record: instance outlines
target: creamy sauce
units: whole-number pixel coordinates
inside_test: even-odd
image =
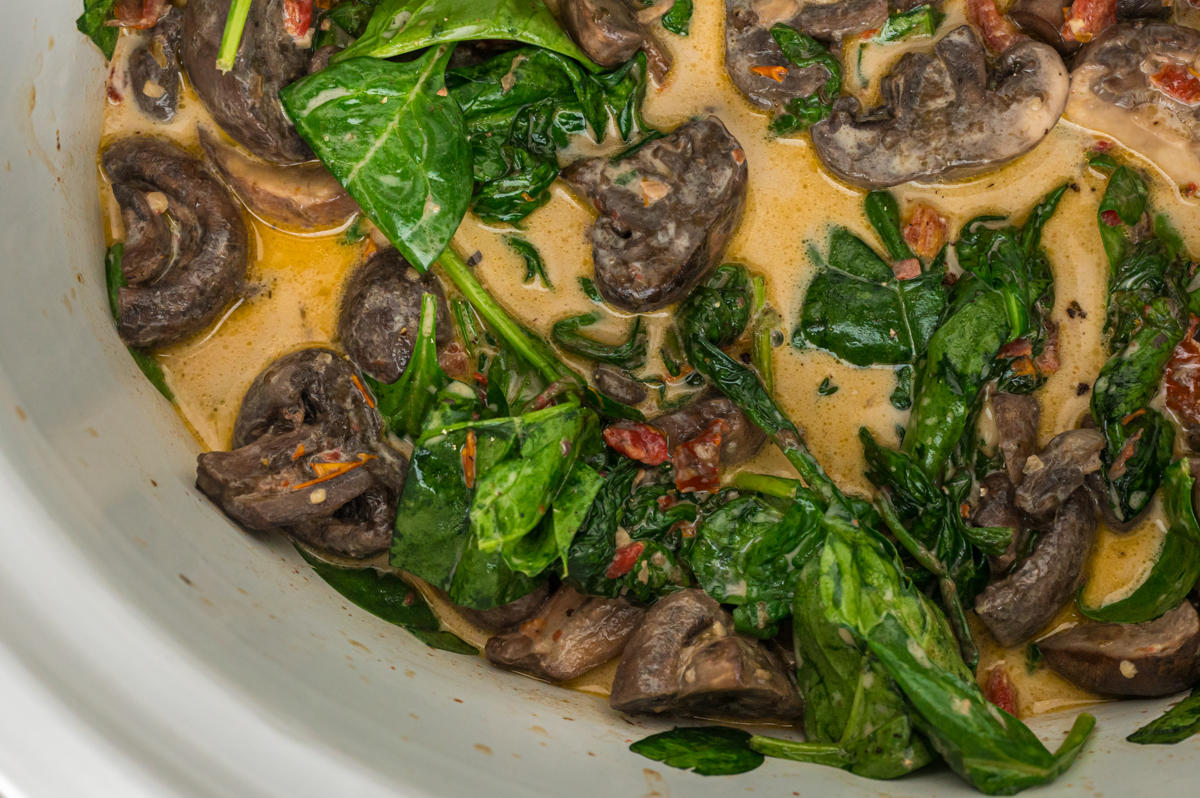
[[[831,225],[843,225],[870,242],[876,240],[862,212],[862,192],[839,183],[821,169],[807,138],[773,139],[767,133],[768,116],[752,107],[730,82],[723,65],[723,2],[696,2],[690,37],[660,35],[676,62],[662,88],[648,92],[644,113],[649,124],[667,131],[699,114],[716,114],[743,145],[751,171],[745,216],[724,257],[766,276],[769,301],[782,316],[784,340],[789,342],[813,268],[807,252],[812,245],[823,251]],[[1075,426],[1088,409],[1091,385],[1106,358],[1102,337],[1106,303],[1107,267],[1095,220],[1105,180],[1086,166],[1086,155],[1098,136],[1065,118],[1035,150],[995,172],[949,184],[912,184],[895,190],[904,217],[918,204],[930,205],[948,218],[952,232],[981,213],[1008,213],[1021,222],[1041,197],[1063,182],[1072,183],[1042,238],[1057,282],[1054,320],[1060,325],[1060,369],[1041,390],[1041,442]],[[276,229],[247,213],[252,239],[247,295],[214,328],[159,354],[181,416],[206,450],[228,448],[240,399],[253,379],[272,359],[314,342],[335,346],[339,294],[346,275],[372,251],[370,239],[346,244],[342,230],[302,236]],[[521,233],[542,253],[553,288],[523,283],[524,262],[503,240],[510,227],[487,225],[468,214],[452,243],[461,256],[482,255],[475,274],[517,319],[543,335],[560,318],[589,311],[602,313],[604,321],[588,333],[617,340],[630,323],[622,313],[590,303],[577,280],[593,273],[588,228],[595,214],[559,183],[550,202],[526,219]],[[843,489],[869,495],[857,430],[866,425],[882,443],[897,445],[896,428],[908,419],[887,400],[896,385],[892,368],[851,368],[825,352],[796,350],[787,342],[774,353],[777,401],[805,431],[811,449]],[[1138,584],[1162,540],[1155,513],[1139,531],[1125,536],[1101,529],[1089,569],[1088,600],[1109,600]],[[1006,668],[1018,689],[1022,717],[1099,701],[1043,667],[1028,669],[1026,649],[1000,650],[975,620],[982,651],[980,681],[996,664]],[[198,153],[196,125],[209,119],[193,92],[185,88],[179,114],[170,126],[156,125],[140,115],[128,90],[125,63],[135,37],[125,32],[117,48],[112,84],[126,100],[106,103],[103,142],[139,132],[165,136]],[[1121,153],[1153,178],[1151,207],[1170,216],[1192,252],[1200,252],[1200,209],[1158,168],[1136,154]],[[873,102],[879,79],[903,52],[929,46],[928,38],[895,45],[869,45],[863,59],[866,87],[854,80],[857,52],[848,59],[847,89]],[[448,629],[476,646],[487,638],[432,590],[424,591]],[[765,473],[794,477],[790,464],[771,446],[744,467]],[[607,696],[615,665],[609,664],[568,685],[586,692]],[[102,200],[112,241],[123,237],[112,192],[102,186]],[[651,351],[656,353],[670,312],[650,314]],[[608,152],[621,146],[612,132],[602,146],[581,142],[575,152]],[[950,0],[941,36],[963,18],[961,3]],[[1072,605],[1046,631],[1080,620]],[[831,396],[819,396],[817,387],[827,378],[840,389]],[[1085,313],[1069,317],[1065,309],[1074,301]],[[665,373],[655,356],[645,373]]]

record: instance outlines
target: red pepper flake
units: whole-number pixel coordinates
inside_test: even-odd
[[[1021,356],[1013,361],[1011,365],[1012,372],[1014,376],[1027,376],[1036,374],[1032,359],[1028,356]]]
[[[1128,425],[1132,421],[1137,418],[1145,414],[1146,410],[1143,408],[1125,416],[1122,420],[1122,425]]]
[[[560,628],[555,630],[552,634],[551,637],[554,642],[557,642],[561,637],[564,631]]]
[[[298,460],[305,455],[305,447],[303,443],[297,445],[297,446],[290,459],[294,462]]]
[[[1094,146],[1094,150],[1100,153],[1105,153],[1111,150],[1114,146],[1112,142],[1108,140],[1098,140]]]
[[[655,428],[643,423],[626,421],[615,424],[605,429],[603,434],[606,444],[627,457],[651,466],[661,465],[670,458],[665,434]]]
[[[486,388],[488,384],[488,380],[487,376],[477,371],[473,375],[474,379],[481,385]]]
[[[723,419],[714,419],[705,431],[698,436],[677,446],[672,456],[675,467],[675,481],[677,489],[682,492],[697,491],[715,492],[720,486],[720,452],[722,436],[730,432],[730,425]]]
[[[789,71],[786,67],[780,66],[753,66],[750,71],[761,76],[766,77],[778,83],[782,83]]]
[[[285,27],[288,33],[295,39],[303,39],[307,34],[313,20],[313,0],[285,0]]]
[[[1116,23],[1116,0],[1075,0],[1065,14],[1065,21],[1060,33],[1064,42],[1076,42],[1086,43],[1106,28]]]
[[[1108,475],[1110,479],[1115,480],[1121,478],[1126,472],[1126,465],[1128,460],[1132,458],[1143,435],[1145,429],[1138,429],[1131,437],[1127,439],[1114,461]]]
[[[996,665],[988,673],[987,680],[983,690],[986,700],[1016,718],[1018,710],[1018,696],[1017,691],[1004,666]]]
[[[960,514],[963,519],[969,519],[971,509],[969,504],[964,502],[960,506]]]
[[[369,408],[374,409],[377,405],[357,375],[351,375],[351,380],[355,387],[363,397]]]
[[[410,591],[404,598],[402,603],[406,606],[412,606],[415,602],[415,592],[410,590]]]
[[[645,548],[645,543],[638,541],[616,550],[612,561],[605,571],[605,576],[610,579],[617,579],[631,571]]]
[[[308,464],[317,475],[317,478],[300,483],[292,487],[292,490],[301,490],[334,479],[362,466],[368,461],[377,457],[371,454],[362,453],[358,455],[358,461],[344,462],[316,462]]]
[[[1150,77],[1150,83],[1162,93],[1175,100],[1189,106],[1197,105],[1200,101],[1200,78],[1187,67],[1175,64],[1167,64],[1156,73]]]
[[[521,192],[521,196],[525,202],[533,202],[535,198],[527,192]]]
[[[460,454],[466,487],[469,489],[474,489],[476,474],[476,464],[477,442],[476,436],[473,430],[468,430],[465,442]]]

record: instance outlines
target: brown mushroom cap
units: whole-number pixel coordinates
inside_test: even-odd
[[[159,20],[155,26],[142,34],[141,40],[129,55],[129,79],[135,101],[142,112],[158,122],[169,122],[174,118],[179,102],[181,67],[178,54],[182,41],[182,11],[172,6],[167,14]]]
[[[1000,392],[990,398],[996,430],[999,450],[1003,456],[1006,472],[1013,486],[1020,485],[1023,480],[1023,473],[1028,457],[1037,451],[1040,406],[1035,396],[1019,395]]]
[[[1017,490],[1016,506],[1036,519],[1048,519],[1065,500],[1084,485],[1085,477],[1101,468],[1101,453],[1105,446],[1104,436],[1099,430],[1093,428],[1070,430],[1056,436],[1035,456],[1028,456],[1023,470],[1024,476]]]
[[[1200,682],[1200,616],[1190,601],[1185,600],[1177,607],[1156,620],[1138,624],[1084,623],[1039,641],[1038,646],[1046,662],[1052,669],[1077,685],[1101,694],[1125,697],[1141,696],[1145,697],[1164,696],[1180,692]]]
[[[664,714],[751,718],[794,718],[803,711],[799,696],[776,657],[761,642],[733,632],[733,618],[702,590],[688,589],[673,593],[654,604],[626,647],[615,676],[609,704],[615,709],[632,714]]]
[[[812,126],[813,147],[821,161],[834,175],[858,187],[883,188],[915,180],[960,178],[993,169],[1033,149],[1057,123],[1066,104],[1069,82],[1067,72],[1058,54],[1048,45],[1025,40],[1014,44],[1001,55],[991,76],[987,72],[984,46],[975,30],[964,24],[937,42],[932,52],[910,52],[903,55],[881,85],[883,104],[863,112],[857,99],[845,96],[835,103],[830,117]]]
[[[198,456],[197,487],[231,518],[249,528],[261,530],[282,528],[310,545],[354,557],[366,557],[388,548],[408,462],[383,441],[383,423],[351,364],[335,352],[318,346],[294,352],[275,361],[257,377],[245,396],[234,427],[233,452],[207,452]]]
[[[748,169],[744,150],[716,116],[684,123],[666,138],[649,142],[629,156],[618,161],[605,157],[582,159],[563,169],[562,177],[601,212],[591,231],[596,285],[606,301],[619,308],[634,312],[650,312],[682,299],[718,263],[742,215],[747,189]]]
[[[285,27],[285,0],[256,0],[251,6],[233,69],[224,73],[217,68],[217,56],[232,0],[191,0],[184,10],[182,59],[189,79],[205,107],[221,128],[237,142],[259,157],[278,164],[295,164],[313,159],[313,153],[297,132],[283,108],[278,96],[281,89],[306,75],[310,58],[309,45],[295,40]]]
[[[248,257],[247,233],[240,208],[224,185],[198,160],[168,141],[138,135],[116,141],[102,152],[101,161],[121,208],[127,234],[121,268],[130,284],[118,291],[118,333],[129,346],[152,349],[171,345],[205,328],[217,318],[241,288]]]
[[[1072,600],[1083,576],[1083,567],[1091,550],[1096,528],[1095,510],[1089,491],[1079,488],[1059,508],[1050,531],[1040,537],[1032,553],[1017,565],[1010,574],[990,584],[977,598],[975,610],[997,642],[1006,647],[1015,646],[1028,640],[1048,623],[1060,609]]]
[[[621,654],[644,612],[622,599],[609,599],[583,595],[564,585],[528,620],[515,631],[488,639],[484,653],[489,661],[501,667],[522,671],[553,681],[565,681],[575,678]]]

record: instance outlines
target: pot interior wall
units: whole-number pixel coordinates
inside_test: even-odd
[[[99,52],[73,29],[79,0],[32,3],[3,0],[9,35],[3,52],[5,110],[0,235],[0,494],[11,512],[0,525],[5,554],[0,560],[0,638],[129,769],[160,785],[159,795],[493,795],[497,796],[726,795],[744,790],[773,795],[958,795],[970,792],[945,769],[884,786],[829,769],[772,760],[749,776],[707,779],[660,766],[627,752],[629,742],[671,723],[631,721],[610,711],[605,702],[491,669],[484,661],[433,651],[409,635],[350,606],[314,576],[279,537],[248,535],[227,522],[193,487],[196,444],[171,408],[142,377],[116,337],[105,300],[95,154],[106,67]],[[1200,778],[1200,742],[1167,749],[1130,746],[1122,738],[1165,705],[1161,701],[1102,705],[1097,735],[1074,770],[1046,792],[1065,795],[1180,795]],[[1055,747],[1071,716],[1051,716],[1033,725]]]

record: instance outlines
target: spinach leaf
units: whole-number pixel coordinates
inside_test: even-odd
[[[390,58],[436,45],[461,41],[495,39],[523,42],[557,52],[576,60],[592,71],[600,70],[563,31],[542,0],[380,0],[364,34],[356,44],[334,57],[334,62],[339,63],[358,56],[371,56],[378,59]]]
[[[649,337],[643,327],[641,316],[636,316],[624,343],[616,345],[602,344],[578,333],[579,328],[593,325],[601,319],[597,313],[589,313],[557,321],[552,328],[552,336],[559,348],[589,360],[610,364],[629,371],[636,371],[645,365]]]
[[[425,272],[446,247],[465,214],[471,191],[471,155],[461,108],[444,90],[444,72],[453,48],[445,45],[434,47],[413,62],[398,64],[371,58],[344,60],[287,87],[279,95],[298,132],[339,182],[405,257],[420,270]]]
[[[793,337],[793,344],[799,347],[810,346],[823,349],[854,365],[912,365],[923,355],[945,306],[945,292],[941,268],[932,268],[911,280],[897,280],[888,265],[864,242],[843,228],[836,228],[831,235],[827,262],[807,289],[802,307],[801,322]]]
[[[314,50],[327,46],[347,47],[363,34],[375,8],[376,0],[342,0],[321,15],[313,45]],[[326,18],[331,23],[327,26],[323,25]]]
[[[778,622],[790,616],[799,566],[805,562],[819,543],[820,520],[825,508],[808,489],[798,489],[786,511],[779,511],[772,502],[755,495],[744,495],[730,501],[706,516],[696,531],[696,539],[687,560],[700,586],[718,602],[735,606],[734,615],[737,632],[770,639],[778,634]]]
[[[439,365],[436,342],[437,297],[430,293],[422,294],[418,334],[409,362],[399,380],[391,384],[380,383],[368,375],[364,375],[378,401],[378,410],[396,436],[416,438],[420,434],[425,416],[435,401],[435,395],[450,381]]]
[[[905,12],[892,12],[885,23],[871,39],[876,42],[885,43],[899,41],[922,36],[934,36],[946,15],[931,5],[922,5]]]
[[[614,598],[622,596],[647,604],[664,595],[692,583],[689,573],[680,563],[680,554],[688,549],[681,534],[697,517],[697,506],[679,495],[670,484],[650,484],[641,486],[631,493],[633,484],[643,467],[634,461],[622,457],[609,472],[569,552],[567,572],[564,581],[587,594]],[[614,573],[609,570],[617,550],[616,535],[619,527],[630,537],[630,545],[640,544],[640,551],[624,573]]]
[[[890,257],[894,260],[904,260],[916,257],[904,237],[901,229],[898,204],[891,192],[884,190],[877,190],[868,193],[864,200],[864,210],[869,221],[882,241]]]
[[[821,593],[821,558],[818,553],[803,564],[794,596],[793,632],[798,664],[797,683],[805,699],[805,733],[810,744],[835,747],[840,754],[820,763],[848,769],[863,777],[884,779],[897,777],[923,767],[933,759],[933,752],[915,727],[909,706],[889,675],[875,657],[861,650],[849,633],[827,617],[830,606]],[[788,753],[806,755],[811,752],[793,749]],[[828,756],[825,748],[817,751]]]
[[[814,65],[822,65],[830,73],[823,86],[810,96],[790,99],[785,105],[783,113],[779,113],[772,122],[770,130],[777,135],[784,135],[807,130],[813,125],[829,116],[833,103],[841,93],[843,74],[842,66],[839,60],[810,36],[787,25],[777,24],[771,28],[771,34],[787,59],[799,70]]]
[[[761,766],[764,756],[749,747],[751,735],[743,730],[720,726],[677,728],[647,737],[631,744],[630,751],[679,769],[691,770],[700,775],[729,775],[747,772]]]
[[[770,757],[847,769],[851,767],[852,757],[837,744],[810,742],[799,742],[771,737],[754,735],[748,743],[752,749]]]
[[[1131,228],[1137,225],[1145,211],[1148,195],[1148,186],[1139,174],[1125,166],[1119,166],[1111,174],[1105,194],[1098,209],[1098,226],[1110,266],[1115,270],[1126,258],[1132,234]]]
[[[832,377],[826,377],[818,387],[818,394],[822,396],[830,396],[834,394],[839,390],[839,386],[832,383]]]
[[[113,17],[116,0],[85,0],[83,13],[76,21],[77,30],[90,38],[99,48],[107,59],[111,60],[114,54],[117,41],[119,37],[119,28],[107,24]]]
[[[585,277],[579,277],[578,281],[581,289],[587,298],[594,303],[603,304],[603,298],[593,279]]]
[[[773,392],[774,383],[773,360],[774,337],[780,320],[779,315],[767,302],[765,278],[757,274],[752,281],[753,306],[752,310],[751,361],[769,395]]]
[[[666,30],[682,36],[687,36],[693,11],[693,0],[675,0],[671,8],[662,18],[661,23]]]
[[[464,111],[473,157],[476,187],[472,208],[485,221],[517,222],[549,200],[549,188],[559,173],[557,151],[569,145],[572,137],[590,132],[597,142],[603,142],[611,116],[625,141],[645,126],[639,113],[646,89],[646,59],[642,53],[611,72],[591,75],[571,59],[546,49],[524,48],[500,54],[479,65],[450,71],[447,77],[448,90]]]
[[[1145,745],[1150,744],[1175,744],[1200,733],[1200,688],[1197,688],[1186,698],[1163,715],[1127,737],[1129,742]]]
[[[819,590],[829,621],[849,631],[878,660],[901,690],[914,712],[914,721],[951,768],[976,788],[988,794],[1012,794],[1026,788],[1050,782],[1067,769],[1078,754],[1096,722],[1092,715],[1080,715],[1057,753],[1051,754],[1022,722],[987,703],[969,669],[960,660],[952,630],[930,601],[903,576],[890,545],[873,530],[827,517],[827,534],[820,560]]]
[[[119,321],[118,312],[119,289],[128,284],[121,268],[124,244],[118,243],[107,249],[105,259],[105,276],[110,308],[114,320]],[[174,401],[173,393],[168,386],[160,363],[150,354],[130,347],[126,347],[135,363],[152,385],[170,402]]]
[[[526,265],[526,272],[523,281],[527,285],[533,282],[535,278],[540,280],[547,289],[553,289],[553,286],[546,272],[545,264],[537,249],[530,242],[516,235],[510,235],[505,239],[509,246],[522,257]]]
[[[1184,600],[1200,578],[1200,525],[1197,521],[1192,501],[1193,479],[1190,474],[1189,462],[1185,457],[1166,467],[1163,482],[1163,502],[1169,525],[1160,550],[1144,580],[1126,598],[1096,607],[1086,605],[1080,592],[1079,609],[1085,616],[1099,621],[1134,624],[1152,620],[1175,608]]]
[[[466,655],[478,655],[479,651],[450,632],[443,631],[439,621],[419,592],[395,574],[380,571],[372,567],[347,568],[324,562],[297,544],[300,554],[319,576],[345,598],[366,611],[388,622],[404,628],[430,647]]]

